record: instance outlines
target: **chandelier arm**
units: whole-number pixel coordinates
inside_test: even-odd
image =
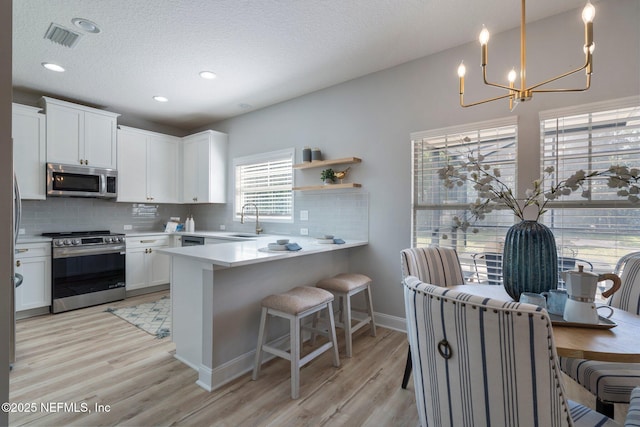
[[[491,86],[500,88],[508,90],[513,90],[513,88],[501,84],[493,83],[488,81],[487,78],[486,66],[482,66],[483,72],[483,78],[484,84]]]
[[[463,94],[460,94],[460,105],[463,107],[469,107],[478,105],[501,99],[507,98],[513,96],[510,94],[508,94],[492,98],[487,99],[469,104],[464,104],[463,98]]]
[[[560,75],[547,80],[530,87],[526,90],[530,90],[536,92],[541,92],[538,90],[533,90],[541,86],[568,76],[583,70],[587,68],[590,64],[590,58],[587,58],[586,62],[585,63],[582,67],[572,70]],[[590,77],[590,74],[586,75]]]
[[[591,74],[587,75],[587,82],[585,87],[583,88],[561,89],[546,89],[532,90],[533,93],[542,93],[563,92],[580,92],[588,90],[590,88],[591,80]]]

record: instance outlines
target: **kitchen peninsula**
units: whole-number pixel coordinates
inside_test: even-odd
[[[157,250],[170,256],[171,271],[172,338],[176,345],[176,358],[199,372],[197,384],[210,392],[215,389],[252,369],[257,339],[260,315],[260,302],[265,296],[286,291],[294,287],[303,285],[314,286],[318,280],[343,272],[350,272],[350,253],[366,245],[367,241],[346,240],[344,244],[326,244],[309,237],[296,237],[293,241],[303,248],[298,251],[275,251],[268,248],[269,243],[274,243],[277,239],[291,237],[267,235],[241,241]],[[283,337],[288,331],[288,324],[274,321],[270,326],[270,337]]]

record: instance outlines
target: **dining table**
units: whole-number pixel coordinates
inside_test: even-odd
[[[575,325],[567,326],[567,322],[559,321],[554,321],[551,315],[554,340],[558,356],[612,362],[640,363],[640,316],[611,306],[613,312],[606,325]],[[513,300],[501,285],[468,284],[451,286],[450,289],[470,294],[491,298],[508,302]]]

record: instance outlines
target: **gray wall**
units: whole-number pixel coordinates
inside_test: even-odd
[[[0,402],[9,402],[9,350],[8,346],[10,329],[11,288],[14,284],[11,280],[13,269],[13,256],[12,198],[13,190],[12,186],[13,180],[11,125],[11,84],[12,68],[11,61],[7,59],[12,57],[12,3],[8,1],[0,2],[0,58],[3,58],[0,62],[0,153],[4,154],[0,158],[0,225],[0,256],[0,319],[0,372]],[[8,425],[8,413],[0,410],[0,426]]]
[[[295,146],[298,153],[305,146],[319,146],[327,158],[362,157],[363,163],[352,167],[352,179],[363,184],[362,192],[369,194],[369,246],[355,262],[356,269],[374,278],[374,303],[376,311],[394,316],[404,317],[400,280],[399,251],[411,244],[411,161],[409,136],[411,132],[502,117],[510,114],[506,100],[464,110],[458,104],[458,81],[455,69],[463,58],[468,68],[466,91],[469,102],[490,95],[480,84],[479,47],[477,43],[469,44],[357,79],[296,99],[212,125],[214,129],[229,133],[230,158]],[[537,94],[532,101],[519,105],[514,112],[519,118],[519,183],[521,191],[538,175],[539,144],[538,111],[639,94],[640,54],[640,3],[636,0],[612,0],[598,3],[595,24],[596,47],[593,86],[588,92],[571,94]],[[528,82],[534,83],[582,65],[583,28],[579,9],[528,25]],[[489,77],[494,80],[501,79],[511,67],[519,63],[519,28],[506,33],[492,34]],[[563,86],[579,86],[585,84],[582,73],[579,78],[567,80]],[[297,171],[296,179],[308,179],[301,172]]]

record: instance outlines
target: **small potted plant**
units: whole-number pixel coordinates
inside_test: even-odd
[[[334,183],[336,178],[334,170],[330,168],[326,169],[321,172],[321,178],[325,184],[332,184]]]

